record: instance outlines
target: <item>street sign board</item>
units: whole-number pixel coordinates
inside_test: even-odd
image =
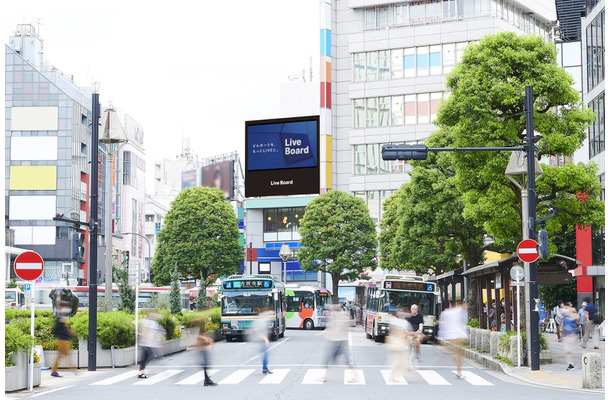
[[[518,286],[525,286],[525,282],[521,281],[512,281],[511,279],[510,284],[511,287]]]
[[[513,280],[519,281],[523,279],[525,275],[523,267],[522,268],[520,265],[516,265],[510,268],[510,275]]]
[[[534,240],[530,239],[526,239],[521,241],[517,247],[517,254],[519,258],[524,262],[529,263],[535,262],[539,257],[537,249],[538,243]]]
[[[31,285],[30,283],[26,283],[25,285],[24,283],[24,291],[30,291],[31,289]]]
[[[24,280],[30,281],[35,280],[41,275],[43,271],[44,263],[42,257],[37,253],[33,251],[26,251],[26,252],[19,254],[15,260],[14,264],[14,268],[16,275],[20,278]]]

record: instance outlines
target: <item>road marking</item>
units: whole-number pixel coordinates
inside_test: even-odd
[[[234,372],[230,375],[219,382],[217,383],[222,384],[237,384],[243,381],[244,379],[255,371],[254,369],[241,369]]]
[[[364,375],[363,370],[359,369],[346,369],[344,372],[344,384],[353,385],[364,385],[365,383],[365,379]]]
[[[308,369],[303,379],[302,384],[322,384],[323,382],[323,377],[324,377],[326,373],[326,369]]]
[[[178,385],[190,385],[197,384],[201,382],[205,379],[205,376],[204,371],[200,371],[176,383]],[[210,369],[212,370],[208,370],[208,375],[210,376],[214,374],[220,370],[216,369]]]
[[[470,371],[462,371],[462,375],[464,380],[473,385],[482,386],[493,386],[493,384],[492,383],[477,375]],[[453,371],[453,372],[457,374],[457,371]]]
[[[430,370],[417,370],[418,373],[431,385],[450,385],[450,383],[441,376],[441,375],[434,371]]]
[[[137,382],[132,385],[152,385],[161,381],[162,381],[182,372],[184,370],[167,370],[151,376],[150,376],[146,379],[141,379]]]
[[[268,374],[258,383],[263,384],[280,384],[286,376],[290,370],[291,369],[273,369],[272,374]]]
[[[390,378],[391,374],[391,370],[381,370],[381,373],[387,385],[408,385],[408,383],[407,382],[403,376],[399,374],[398,377],[397,376],[393,382]]]
[[[51,393],[67,389],[73,387],[73,385],[70,385],[66,386],[49,390],[29,396],[32,398],[37,397]]]
[[[286,337],[282,342],[277,343],[268,349],[267,350],[268,352],[275,348],[276,347],[284,343],[290,339],[290,337]],[[262,356],[262,352],[252,357],[241,364],[239,365],[242,366],[257,358]]]
[[[136,378],[137,374],[137,371],[131,370],[132,371],[125,372],[121,374],[99,381],[91,383],[90,385],[110,385],[121,381],[127,379],[132,378]]]

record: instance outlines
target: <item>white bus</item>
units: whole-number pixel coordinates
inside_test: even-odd
[[[285,291],[287,308],[286,309],[286,324],[288,328],[303,328],[309,330],[316,328],[324,328],[330,312],[327,306],[331,301],[331,295],[329,291],[322,287],[304,286],[295,286],[291,287],[287,287]]]
[[[5,288],[5,308],[21,309],[25,309],[25,295],[23,291],[19,288]]]
[[[367,338],[371,338],[377,341],[382,341],[389,332],[390,313],[396,311],[409,313],[412,305],[417,304],[424,321],[424,344],[427,339],[435,339],[437,331],[437,320],[440,296],[436,283],[425,281],[420,277],[406,277],[398,275],[386,275],[383,280],[368,287],[364,310],[365,330]]]
[[[285,314],[286,310],[285,305],[284,284],[271,275],[261,274],[263,275],[232,275],[221,282],[221,293],[219,297],[221,304],[221,330],[228,342],[236,338],[245,338],[252,323],[259,318],[259,314],[265,309],[272,311],[275,317],[269,322],[269,332],[272,342],[284,336],[286,325]]]

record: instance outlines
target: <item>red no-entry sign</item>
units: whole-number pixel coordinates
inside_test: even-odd
[[[15,260],[14,265],[14,269],[17,276],[24,280],[35,280],[41,275],[43,271],[44,263],[42,257],[37,253],[33,251],[26,251],[26,252],[19,254]]]
[[[524,262],[528,263],[535,262],[539,257],[537,249],[538,243],[534,240],[530,239],[526,239],[521,241],[517,247],[517,254],[520,259]]]

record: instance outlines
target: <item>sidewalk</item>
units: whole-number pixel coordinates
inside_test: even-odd
[[[552,363],[540,364],[540,370],[533,372],[529,366],[523,366],[519,367],[507,365],[499,360],[494,359],[489,353],[482,353],[470,348],[462,348],[465,356],[489,367],[503,372],[522,381],[538,385],[564,389],[581,391],[591,393],[605,393],[605,341],[600,341],[599,349],[593,349],[593,343],[591,339],[587,344],[587,349],[583,349],[578,342],[574,350],[576,362],[574,369],[570,371],[566,370],[568,364],[566,360],[563,348],[563,344],[557,340],[557,335],[548,333],[541,333],[547,340],[552,357]],[[592,352],[601,355],[602,365],[602,388],[598,389],[587,389],[582,387],[582,354]]]

